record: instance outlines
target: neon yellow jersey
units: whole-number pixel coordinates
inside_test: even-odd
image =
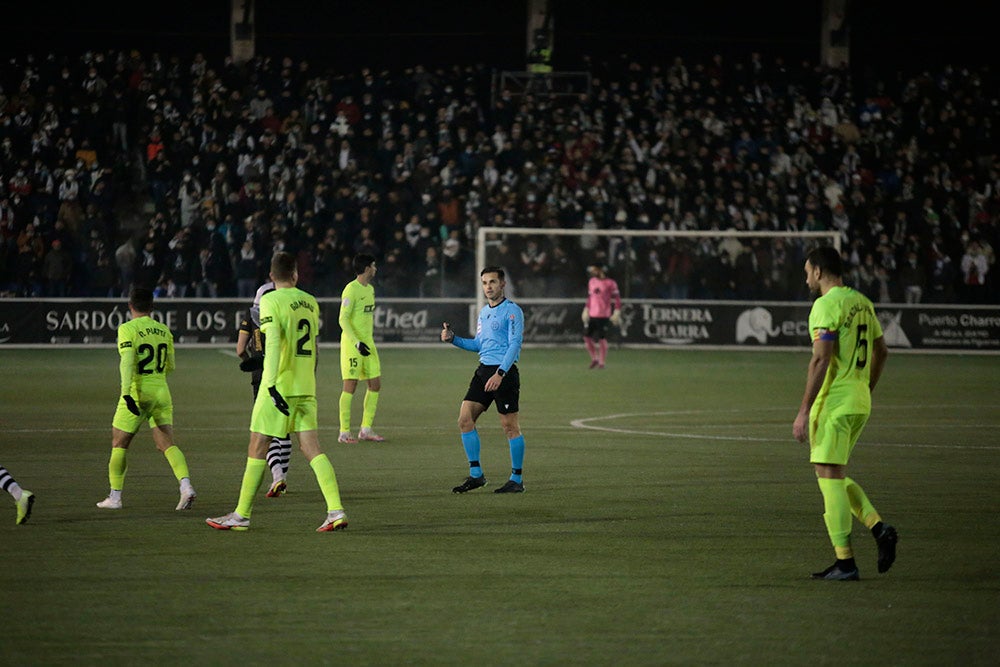
[[[358,340],[364,342],[370,346],[374,345],[373,334],[375,303],[374,287],[370,284],[366,286],[354,280],[345,287],[342,293],[338,322],[342,330],[341,341],[341,347],[353,347]]]
[[[166,326],[148,316],[142,316],[123,323],[117,328],[117,341],[120,363],[121,395],[129,394],[136,398],[140,397],[144,385],[153,385],[161,387],[166,386],[166,376],[175,369],[175,358],[173,338],[172,334]]]
[[[265,351],[261,387],[262,391],[274,385],[283,396],[315,396],[316,390],[315,374],[317,347],[319,335],[319,310],[317,302],[313,296],[295,287],[277,289],[264,295],[260,302],[260,328],[265,337]]]
[[[813,415],[822,411],[829,415],[849,414],[871,414],[871,399],[869,385],[871,366],[872,343],[883,334],[872,303],[868,298],[850,287],[839,286],[833,288],[814,302],[809,317],[809,327],[813,341],[820,339],[832,339],[834,343],[834,352],[822,386],[812,409]]]

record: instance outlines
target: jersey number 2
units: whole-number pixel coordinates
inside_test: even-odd
[[[303,332],[297,341],[296,350],[296,356],[312,356],[312,350],[307,347],[310,340],[311,329],[309,320],[303,318],[299,320],[297,327],[298,332]]]

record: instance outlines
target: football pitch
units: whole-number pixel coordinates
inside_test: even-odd
[[[339,352],[324,347],[319,360],[320,438],[335,467],[351,526],[344,532],[315,533],[326,512],[316,481],[300,452],[293,452],[287,496],[257,500],[249,532],[212,531],[203,520],[234,509],[246,458],[251,386],[228,350],[180,348],[171,382],[176,440],[187,456],[198,497],[192,512],[176,512],[177,484],[145,427],[130,448],[122,511],[96,509],[106,494],[111,415],[118,396],[118,359],[114,349],[0,351],[0,463],[38,497],[30,522],[17,527],[11,497],[0,494],[0,665],[273,665],[526,664],[530,665],[823,664],[892,665],[995,664],[1000,646],[1000,408],[997,403],[1000,356],[892,354],[874,400],[874,412],[848,467],[886,520],[900,530],[898,560],[889,573],[877,575],[875,543],[857,522],[853,534],[861,582],[817,582],[807,576],[834,560],[806,447],[792,440],[791,430],[805,378],[809,353],[611,349],[606,370],[589,370],[581,349],[527,348],[522,355],[521,425],[526,438],[525,494],[493,494],[509,473],[509,451],[493,408],[478,421],[488,487],[460,496],[450,492],[469,473],[457,430],[458,407],[476,363],[475,355],[455,349],[382,349],[383,386],[375,426],[385,443],[336,444]],[[354,431],[360,419],[362,388],[354,400]]]

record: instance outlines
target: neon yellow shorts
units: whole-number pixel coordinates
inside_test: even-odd
[[[373,343],[370,347],[372,353],[366,357],[361,355],[355,347],[341,343],[341,371],[343,380],[366,380],[381,377],[379,353]]]
[[[123,398],[119,398],[112,424],[114,428],[132,434],[136,433],[144,422],[148,422],[149,426],[154,428],[158,426],[172,425],[173,417],[172,397],[167,385],[157,386],[145,386],[139,396],[133,395],[141,413],[138,417],[128,410]]]
[[[269,393],[265,390],[261,390],[258,394],[254,404],[250,426],[250,431],[276,437],[283,437],[288,433],[316,430],[318,425],[317,414],[317,402],[315,396],[292,396],[284,397],[289,407],[289,415],[285,415],[275,407]]]
[[[857,441],[869,418],[869,414],[851,414],[832,416],[826,416],[821,414],[810,418],[810,463],[846,465]]]

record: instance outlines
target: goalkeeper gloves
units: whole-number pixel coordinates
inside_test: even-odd
[[[620,326],[621,318],[620,311],[616,310],[611,314],[610,318],[610,322],[616,326]]]
[[[263,367],[263,355],[253,355],[241,361],[239,365],[240,370],[244,372],[250,372],[262,369]]]
[[[131,395],[127,394],[122,397],[129,411],[136,416],[140,416],[141,414],[140,409]]]
[[[584,308],[581,314],[581,319],[584,325],[585,325],[589,324],[589,320],[590,318],[589,313],[587,307],[584,307]]]
[[[289,415],[289,407],[283,396],[278,391],[275,386],[268,387],[268,391],[272,400],[272,401],[277,409],[282,413],[287,416]]]
[[[361,341],[360,341],[355,344],[356,348],[362,356],[369,356],[371,353],[371,351],[367,344]]]

